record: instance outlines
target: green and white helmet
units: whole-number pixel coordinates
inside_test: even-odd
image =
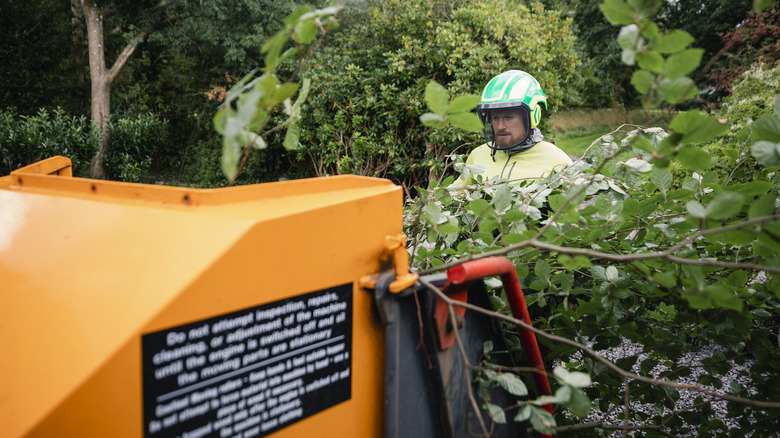
[[[533,129],[540,123],[542,110],[541,105],[547,110],[547,102],[546,97],[538,81],[528,73],[517,70],[510,70],[500,74],[489,81],[482,93],[477,109],[477,113],[484,126],[484,133],[488,146],[493,149],[502,150],[513,149],[527,140]],[[501,148],[494,146],[494,135],[490,118],[490,110],[496,109],[520,109],[527,132],[526,137],[516,145]]]

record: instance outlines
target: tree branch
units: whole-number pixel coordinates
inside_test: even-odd
[[[548,333],[532,326],[522,321],[506,315],[477,306],[451,299],[433,284],[423,279],[419,279],[421,283],[433,292],[449,306],[457,306],[476,311],[491,317],[509,322],[523,328],[552,341],[572,346],[583,351],[615,372],[622,377],[647,383],[679,389],[687,389],[721,399],[762,408],[780,409],[780,402],[769,402],[744,398],[718,392],[696,385],[659,380],[643,376],[624,370],[600,355],[596,351],[589,347],[572,340]]]

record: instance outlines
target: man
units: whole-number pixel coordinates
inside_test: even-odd
[[[482,175],[485,180],[496,177],[503,180],[516,181],[526,179],[536,179],[572,164],[572,160],[560,149],[551,143],[543,141],[543,135],[536,127],[541,119],[541,104],[546,108],[546,97],[539,83],[528,73],[516,70],[510,70],[495,77],[485,86],[476,112],[483,123],[486,143],[473,150],[467,158],[466,164],[483,166],[486,170]],[[465,181],[458,181],[459,185],[471,183],[470,178]]]

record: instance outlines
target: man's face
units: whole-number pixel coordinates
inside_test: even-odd
[[[527,131],[523,119],[519,110],[493,110],[491,113],[491,118],[494,134],[495,143],[497,147],[507,147],[515,145],[525,138]]]

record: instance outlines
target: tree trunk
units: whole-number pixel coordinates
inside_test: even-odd
[[[91,116],[101,135],[99,148],[91,163],[90,175],[94,178],[104,179],[106,174],[103,160],[109,149],[109,138],[108,123],[110,119],[110,93],[112,84],[138,45],[148,33],[148,29],[141,32],[122,50],[110,69],[106,69],[103,35],[103,9],[98,6],[94,0],[78,0],[86,22],[91,86]]]

